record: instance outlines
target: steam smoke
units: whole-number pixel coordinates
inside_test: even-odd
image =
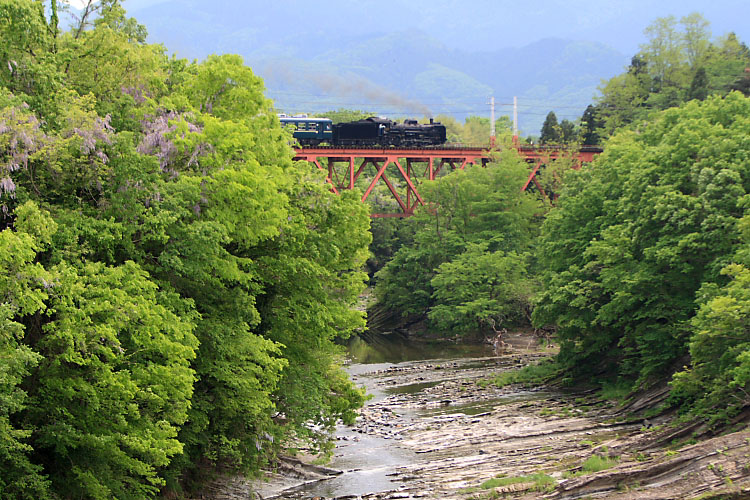
[[[292,67],[283,63],[276,62],[267,64],[262,70],[262,74],[267,81],[274,80],[283,82],[288,86],[301,89],[312,86],[331,96],[357,99],[364,103],[368,101],[378,104],[391,106],[402,112],[419,114],[432,118],[432,112],[427,106],[415,100],[408,99],[365,78],[355,75],[348,75],[344,76],[312,70],[308,68]]]

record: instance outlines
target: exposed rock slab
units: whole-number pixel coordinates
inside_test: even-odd
[[[511,351],[499,357],[406,363],[358,375],[359,380],[378,390],[377,398],[361,410],[354,432],[389,440],[396,446],[415,452],[415,462],[395,468],[391,476],[398,482],[392,490],[360,496],[340,497],[336,500],[422,498],[458,500],[494,497],[530,499],[537,498],[563,499],[594,498],[626,500],[645,499],[750,498],[750,431],[746,430],[680,447],[698,427],[674,427],[668,414],[646,420],[633,416],[660,403],[667,393],[664,387],[642,394],[623,409],[595,399],[589,394],[567,394],[550,388],[496,387],[482,382],[490,376],[537,361],[549,353],[535,351],[526,337],[518,336]],[[498,476],[517,477],[543,472],[556,480],[555,486],[542,488],[532,481],[522,481],[489,489],[480,488],[483,483]],[[263,498],[311,498],[302,492],[280,492],[290,474],[288,470],[276,478],[270,474],[266,490],[256,489]],[[583,462],[594,456],[610,458],[615,463],[610,469],[586,473]],[[319,471],[320,476],[308,475],[300,481],[324,479],[331,471]],[[216,496],[211,498],[252,498],[248,496]]]

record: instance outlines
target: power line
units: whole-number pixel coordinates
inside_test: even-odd
[[[393,113],[403,113],[405,109],[415,109],[417,104],[429,107],[430,112],[434,114],[461,114],[472,113],[485,114],[489,112],[486,107],[476,108],[448,108],[429,106],[423,103],[415,103],[411,106],[398,104],[391,105],[379,103],[346,102],[342,101],[304,101],[285,106],[279,110],[292,109],[318,108],[322,106],[329,106],[333,108],[345,108],[356,110],[375,112],[379,109]],[[546,116],[550,110],[562,116],[577,116],[581,114],[583,106],[531,106],[521,103],[518,108],[520,113],[525,115]],[[606,110],[610,111],[627,110],[632,107],[606,106]],[[650,105],[640,105],[635,107],[650,109],[655,108]],[[564,109],[576,110],[572,112],[557,112]],[[500,116],[508,116],[511,111],[507,111]]]
[[[523,108],[567,109],[581,109],[583,105],[558,104],[553,101],[529,98],[521,98],[521,104]],[[307,98],[323,99],[336,98],[340,97],[340,94],[333,94],[279,90],[269,90],[269,94],[288,96],[295,96]],[[415,99],[407,97],[403,97],[404,102],[414,101],[412,103],[427,106],[445,106],[449,104],[444,101],[436,102],[425,102]],[[359,102],[343,102],[340,104],[347,105],[366,106],[373,105]],[[514,102],[504,102],[496,101],[496,106],[505,106],[512,107]],[[476,100],[474,103],[478,105],[485,104]],[[463,105],[466,103],[461,103],[457,105]]]

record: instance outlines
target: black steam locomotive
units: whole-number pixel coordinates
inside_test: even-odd
[[[294,136],[302,146],[316,146],[322,143],[326,143],[333,146],[363,146],[404,147],[408,148],[440,145],[446,142],[446,131],[445,126],[430,119],[430,124],[420,124],[417,120],[407,119],[402,124],[383,118],[374,117],[352,122],[333,124],[330,119],[320,118],[309,118],[305,116],[288,117],[280,115],[281,125],[291,127]]]

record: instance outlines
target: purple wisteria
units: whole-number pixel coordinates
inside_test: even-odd
[[[111,137],[115,130],[110,126],[111,117],[107,114],[104,118],[96,117],[86,128],[80,127],[73,127],[71,132],[82,139],[80,151],[83,155],[92,155],[98,158],[105,165],[109,160],[105,152],[97,147],[101,142],[108,145],[112,144]]]
[[[144,103],[147,99],[147,97],[151,97],[150,93],[149,93],[144,85],[140,85],[136,87],[132,86],[128,87],[121,87],[121,92],[126,95],[130,95],[134,99],[135,103],[139,105]]]
[[[22,168],[28,169],[30,156],[44,146],[49,139],[41,129],[39,120],[33,115],[18,107],[10,107],[0,112],[0,200],[15,197],[16,184],[11,177],[12,173]],[[7,203],[3,202],[0,208],[4,215],[8,213]]]
[[[137,151],[142,154],[152,155],[158,158],[161,170],[166,173],[170,174],[173,178],[179,176],[178,167],[189,168],[198,164],[198,160],[210,150],[210,145],[203,143],[198,144],[192,151],[181,151],[172,139],[177,130],[177,122],[185,122],[189,133],[200,133],[202,129],[190,121],[186,115],[170,111],[162,111],[156,116],[149,116],[141,122],[144,134],[143,138],[137,147]],[[182,138],[186,137],[183,132]],[[182,161],[182,165],[178,164]]]

